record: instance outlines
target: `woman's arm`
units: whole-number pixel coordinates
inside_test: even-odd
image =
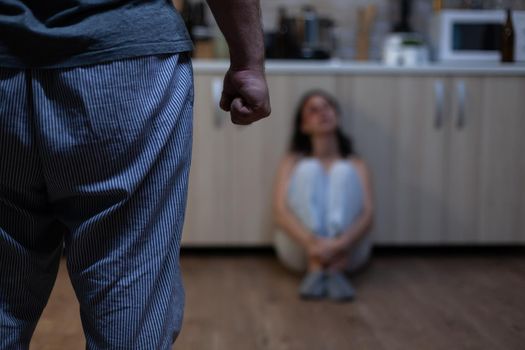
[[[287,196],[289,180],[295,164],[295,156],[288,154],[280,161],[274,186],[273,203],[273,213],[275,223],[285,231],[288,235],[302,246],[310,253],[316,244],[316,236],[310,232],[291,211],[287,204]]]
[[[337,238],[339,245],[343,248],[350,248],[364,236],[372,227],[374,212],[372,177],[369,168],[363,160],[355,160],[356,169],[361,179],[363,186],[363,210],[355,223],[351,226]]]

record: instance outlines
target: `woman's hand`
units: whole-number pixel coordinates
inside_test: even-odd
[[[346,248],[341,241],[337,238],[322,238],[316,237],[312,242],[307,248],[308,256],[316,258],[324,265],[329,264],[345,252]]]
[[[312,234],[309,234],[309,237],[305,247],[307,255],[311,258],[314,258],[318,260],[320,259],[320,253],[321,255],[320,247],[319,238],[318,238]]]

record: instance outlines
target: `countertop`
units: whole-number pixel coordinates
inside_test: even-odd
[[[506,64],[495,62],[442,63],[432,63],[410,67],[397,67],[387,66],[379,62],[366,62],[348,61],[334,60],[267,60],[265,65],[267,74],[318,74],[322,75],[343,74],[352,74],[356,75],[363,74],[384,74],[425,75],[455,75],[459,74],[466,75],[525,76],[525,62]],[[194,59],[193,64],[194,70],[196,74],[205,74],[224,73],[227,69],[229,64],[229,60],[216,60]]]

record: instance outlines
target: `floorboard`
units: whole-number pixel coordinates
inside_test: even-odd
[[[350,303],[338,303],[330,301],[302,301],[296,295],[301,276],[283,269],[272,254],[183,254],[181,263],[186,291],[186,304],[184,326],[174,348],[180,350],[318,350],[361,349],[386,350],[429,349],[523,350],[525,342],[525,255],[519,254],[385,254],[377,255],[366,270],[351,278],[358,292],[357,300]],[[51,297],[33,337],[30,350],[67,349],[79,349],[85,346],[75,296],[62,261],[57,281]]]

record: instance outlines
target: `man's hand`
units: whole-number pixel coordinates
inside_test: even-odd
[[[265,48],[259,0],[207,0],[216,21],[228,44],[229,49],[231,66],[224,78],[223,91],[220,103],[220,108],[231,113],[231,119],[234,124],[247,125],[268,116],[270,112],[270,104],[267,85],[264,74],[264,54]]]
[[[226,74],[224,79],[223,90],[220,103],[220,108],[231,113],[231,119],[234,124],[244,125],[248,125],[258,120],[269,116],[270,112],[270,105],[268,89],[263,71],[254,69],[234,70],[230,68]]]

